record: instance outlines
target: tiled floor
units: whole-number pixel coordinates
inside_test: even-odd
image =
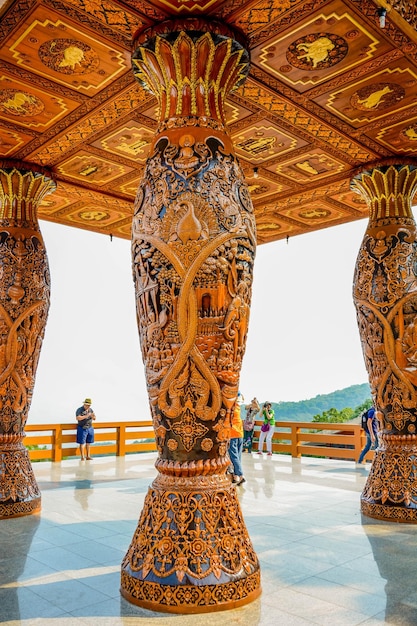
[[[148,612],[127,602],[119,594],[120,564],[134,533],[147,488],[156,474],[154,453],[120,458],[95,458],[92,462],[66,461],[61,464],[37,463],[33,465],[42,494],[42,515],[0,521],[0,622],[7,625],[78,626],[120,625],[215,626],[226,625],[261,626],[342,625],[373,624],[417,625],[417,526],[381,522],[361,516],[359,498],[369,469],[350,462],[303,458],[299,460],[277,454],[273,458],[244,455],[244,466],[247,482],[238,489],[247,527],[261,563],[263,593],[260,599],[245,607],[226,612],[189,616]]]

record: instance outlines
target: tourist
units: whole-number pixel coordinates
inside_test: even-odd
[[[275,422],[274,411],[270,402],[265,402],[262,409],[261,416],[263,419],[263,425],[262,423],[259,439],[258,450],[258,454],[262,456],[263,450],[263,444],[266,439],[267,456],[272,456],[272,439],[274,432]]]
[[[241,411],[240,403],[243,399],[239,391],[238,397],[233,409],[231,427],[230,431],[229,456],[233,467],[232,474],[232,482],[238,486],[243,484],[246,480],[243,475],[242,462],[243,429],[243,425],[240,413]]]
[[[256,415],[260,412],[260,406],[258,401],[256,397],[254,397],[249,405],[245,405],[246,414],[245,418],[243,422],[243,429],[244,433],[243,440],[243,451],[252,452],[253,439],[255,420]]]
[[[92,423],[96,418],[95,414],[91,407],[92,402],[90,398],[85,398],[83,405],[76,410],[77,430],[77,438],[76,440],[80,447],[81,460],[92,460],[90,450],[90,446],[94,441],[94,429]]]
[[[361,465],[363,462],[366,455],[371,448],[375,450],[378,446],[378,423],[376,415],[375,408],[372,406],[366,411],[362,415],[362,426],[365,432],[366,436],[366,442],[361,452],[357,463]]]

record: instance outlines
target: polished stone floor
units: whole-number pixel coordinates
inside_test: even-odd
[[[156,474],[154,466],[156,455],[147,453],[123,458],[105,457],[88,462],[73,460],[56,463],[34,463],[33,467],[42,493],[42,515],[0,521],[0,623],[8,625],[77,626],[143,626],[208,626],[241,625],[246,626],[359,625],[389,624],[417,626],[417,526],[382,522],[361,516],[359,499],[370,466],[355,466],[353,462],[310,458],[296,459],[281,455],[260,458],[245,454],[243,460],[247,482],[237,487],[248,530],[261,563],[263,593],[260,599],[245,607],[225,612],[188,616],[150,612],[130,604],[119,595],[120,564],[134,533],[147,488]]]

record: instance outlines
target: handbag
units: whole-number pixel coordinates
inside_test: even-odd
[[[264,432],[268,432],[270,429],[270,424],[268,423],[264,423],[261,427],[261,431]]]

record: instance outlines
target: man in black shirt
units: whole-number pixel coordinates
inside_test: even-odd
[[[90,444],[94,443],[94,430],[92,424],[96,417],[91,407],[92,402],[90,398],[85,398],[83,405],[76,410],[77,430],[77,442],[80,446],[81,460],[91,460],[92,458],[90,452]]]

